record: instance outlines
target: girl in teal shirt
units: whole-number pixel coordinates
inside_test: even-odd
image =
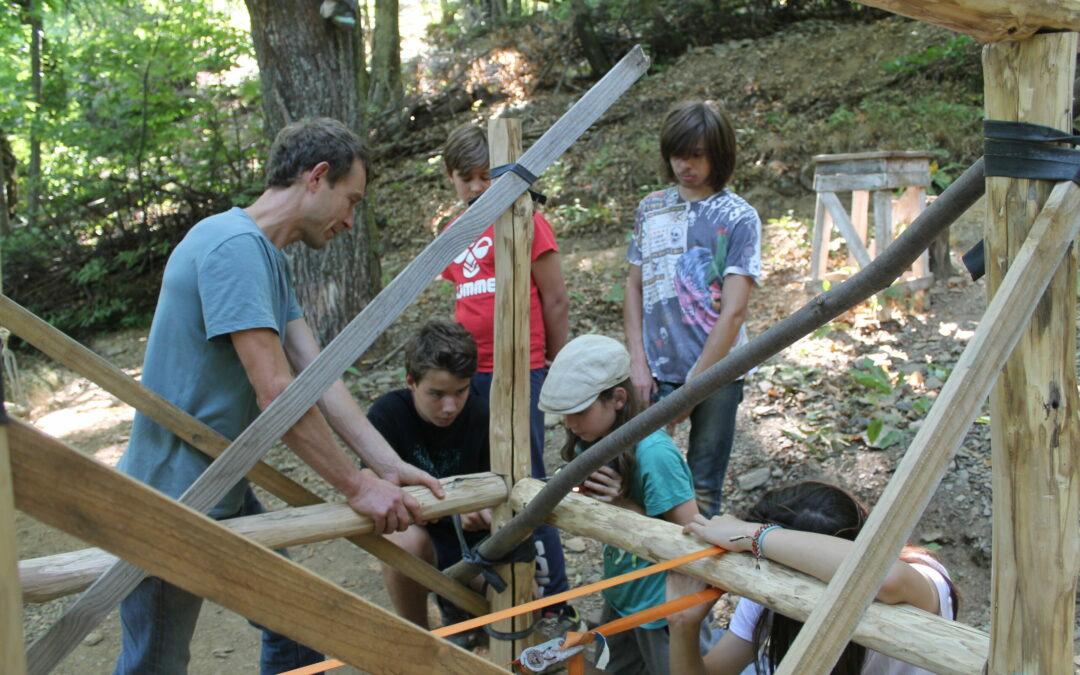
[[[553,361],[540,395],[539,409],[563,416],[568,435],[562,457],[569,460],[632,418],[642,407],[630,382],[630,356],[620,342],[601,335],[586,335],[569,342]],[[686,526],[698,514],[689,467],[669,435],[663,430],[657,430],[619,457],[614,463],[595,472],[578,488],[582,494],[651,516]],[[639,673],[668,674],[668,633],[665,619],[614,636],[607,642],[612,656],[604,671],[623,674]],[[665,602],[665,574],[658,574],[605,590],[603,623]],[[608,578],[652,565],[634,554],[612,546],[604,546],[604,577]]]

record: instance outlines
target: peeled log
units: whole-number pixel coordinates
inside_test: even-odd
[[[901,15],[942,26],[968,35],[983,43],[1027,39],[1041,29],[1055,29],[1080,32],[1080,0],[858,0],[863,4],[883,9]]]
[[[989,635],[969,626],[942,618],[907,605],[887,605],[876,602],[870,605],[855,631],[853,640],[864,646],[936,673],[956,675],[981,674],[989,652]],[[699,539],[682,534],[680,526],[661,520],[650,518],[576,494],[569,494],[552,512],[546,521],[565,531],[592,538],[619,547],[652,561],[666,560],[699,550],[705,546]],[[733,553],[692,563],[679,570],[769,607],[797,620],[804,621],[824,596],[825,583],[768,560],[761,560],[759,570],[750,554]],[[542,489],[543,483],[534,479],[523,479],[512,489],[510,504],[519,511]]]
[[[223,525],[267,547],[279,548],[373,532],[372,519],[357,514],[345,504],[319,504],[305,507],[287,508],[262,514],[222,521]],[[84,590],[116,561],[116,557],[97,547],[19,561],[19,573],[24,603],[40,603]],[[441,479],[447,495],[442,500],[436,499],[428,489],[414,486],[404,488],[420,502],[425,517],[432,519],[494,506],[506,502],[507,492],[504,479],[492,473],[480,473]]]

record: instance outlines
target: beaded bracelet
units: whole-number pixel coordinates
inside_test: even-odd
[[[762,526],[755,534],[752,546],[754,554],[756,558],[764,557],[764,551],[763,544],[765,536],[767,533],[775,529],[782,529],[782,526],[775,524],[766,526]]]

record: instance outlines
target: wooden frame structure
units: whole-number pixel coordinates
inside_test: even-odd
[[[783,674],[829,672],[848,639],[939,673],[1070,673],[1079,537],[1080,472],[1074,338],[1077,256],[1072,244],[1080,231],[1080,186],[990,177],[987,231],[989,305],[977,330],[849,554],[827,586],[768,561],[758,571],[740,554],[692,564],[687,571],[806,622],[779,669]],[[361,667],[384,666],[386,672],[498,670],[345,593],[186,507],[207,508],[221,492],[253,468],[267,448],[367,346],[436,271],[525,191],[523,180],[505,176],[402,273],[220,457],[178,505],[18,424],[9,425],[16,506],[125,557],[147,570]],[[907,607],[890,607],[871,602],[887,571],[917,521],[983,401],[991,391],[994,460],[994,602],[990,635]],[[988,116],[1064,127],[1069,121],[1077,37],[1070,32],[1033,35],[1039,28],[1080,29],[1080,0],[866,0],[872,4],[969,32],[982,40],[1025,39],[985,47]],[[700,545],[671,526],[569,494],[547,515],[549,522],[654,559],[668,558]],[[645,70],[645,58],[638,51],[628,56],[518,161],[537,175]],[[504,524],[511,533],[527,506],[562,480],[543,487],[530,479],[517,480],[516,424],[510,424],[510,442],[498,438],[502,479],[515,484],[508,509],[522,511]],[[219,559],[215,553],[247,561],[243,570],[285,592],[274,598],[252,593],[251,583],[216,583]],[[10,653],[18,638],[6,623],[18,620],[18,595],[0,583],[0,654]],[[339,638],[356,624],[319,619],[327,602],[374,627],[351,645]],[[512,420],[524,398],[516,375],[498,396]],[[727,356],[698,379],[722,387],[719,374],[752,350],[749,345]],[[132,511],[126,515],[139,537],[117,526],[94,500]],[[0,474],[0,545],[5,544],[9,488]],[[31,650],[31,672],[46,672],[53,654]],[[292,584],[302,581],[317,588],[309,602],[297,600]],[[675,417],[683,412],[672,403],[642,417]],[[121,584],[101,602],[86,603],[97,613],[124,590]],[[503,314],[498,324],[515,336],[523,325]],[[525,217],[523,239],[510,235],[504,250],[516,251],[528,237]],[[525,265],[517,253],[501,273],[514,275]],[[690,382],[679,402],[702,393]],[[914,250],[901,267],[880,267],[900,272],[920,255]],[[584,466],[603,441],[576,461]],[[54,498],[58,481],[71,488]],[[153,527],[167,520],[185,528]],[[19,672],[18,658],[2,665]],[[392,651],[379,643],[394,636]],[[899,240],[890,249],[910,249]],[[137,580],[140,571],[119,576]]]
[[[932,155],[922,152],[883,151],[877,152],[819,155],[813,158],[815,165],[814,188],[817,193],[812,239],[810,280],[806,286],[814,292],[820,292],[827,276],[828,252],[832,228],[836,226],[847,245],[850,256],[859,268],[864,268],[892,242],[896,228],[901,223],[910,224],[926,207],[926,189],[930,184],[929,161]],[[892,287],[915,293],[928,289],[934,280],[929,270],[929,253],[923,252],[904,279]],[[850,215],[837,196],[838,192],[851,192],[851,210]],[[874,221],[874,240],[868,239],[871,204]],[[897,189],[905,190],[901,198],[893,199],[892,192]]]

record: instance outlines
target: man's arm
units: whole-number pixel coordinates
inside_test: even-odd
[[[367,470],[359,470],[339,449],[325,419],[317,407],[312,407],[287,431],[282,440],[304,461],[346,497],[349,506],[359,514],[370,516],[374,522],[376,532],[385,533],[405,530],[413,520],[422,520],[420,504],[410,495]],[[231,333],[230,337],[256,395],[259,407],[264,410],[294,379],[277,333],[270,329],[258,328]]]
[[[653,378],[645,354],[642,331],[643,313],[642,277],[640,265],[631,264],[627,276],[624,297],[623,317],[627,346],[631,361],[631,381],[635,388],[640,404],[646,407],[650,405],[652,396],[657,391],[657,384]]]
[[[562,274],[559,254],[553,250],[540,255],[531,265],[531,275],[539,294],[545,330],[546,360],[550,363],[565,344],[568,336],[568,314],[569,300]]]
[[[397,453],[371,424],[340,378],[327,391],[319,401],[318,406],[330,426],[355,453],[382,478],[396,485],[422,485],[429,488],[440,499],[446,495],[439,481],[425,472],[403,461]],[[285,355],[298,373],[305,368],[318,356],[320,349],[312,331],[304,319],[300,318],[289,322],[286,328]]]

